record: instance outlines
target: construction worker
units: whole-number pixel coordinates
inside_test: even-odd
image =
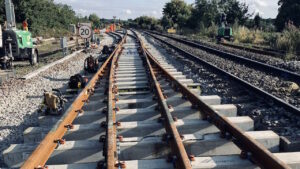
[[[28,25],[27,20],[26,18],[23,22],[23,30],[28,31]]]

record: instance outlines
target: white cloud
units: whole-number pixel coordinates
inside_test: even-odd
[[[126,9],[125,12],[125,13],[129,15],[133,13],[132,12],[130,9]]]
[[[157,15],[159,13],[155,10],[153,10],[152,13],[153,15]]]
[[[72,6],[75,12],[82,14],[84,16],[94,13],[98,14],[102,18],[111,18],[115,16],[122,19],[135,18],[139,16],[144,15],[152,16],[158,18],[162,17],[162,10],[166,2],[168,2],[171,0],[125,0],[127,1],[121,0],[111,0],[113,1],[98,0],[96,4],[94,0],[85,0],[84,2],[79,0],[53,0],[57,3],[64,3]],[[237,0],[241,2],[246,2],[249,6],[249,13],[258,12],[260,13],[262,17],[267,18],[272,17],[270,18],[275,18],[278,12],[278,0]],[[186,0],[184,1],[190,4],[195,2],[195,0]]]
[[[278,0],[240,0],[238,1],[245,2],[249,5],[249,13],[254,13],[254,14],[258,13],[264,18],[275,18],[277,16],[278,10],[278,3],[277,5]]]
[[[255,0],[255,3],[259,6],[263,7],[267,7],[268,6],[267,2],[266,2],[263,0]]]
[[[84,9],[76,9],[75,11],[76,13],[80,13],[80,14],[84,15],[88,14],[88,11]]]

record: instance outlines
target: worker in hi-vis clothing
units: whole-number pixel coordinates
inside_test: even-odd
[[[27,20],[26,18],[23,22],[23,30],[28,31],[28,25]]]

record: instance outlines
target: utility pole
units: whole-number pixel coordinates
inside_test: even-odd
[[[12,2],[10,1],[12,0],[5,0],[6,17],[7,21],[7,29],[14,30],[16,29],[16,24],[15,17],[14,6]]]
[[[112,31],[115,31],[116,27],[116,16],[113,16],[114,20],[114,24],[113,28],[114,30]]]

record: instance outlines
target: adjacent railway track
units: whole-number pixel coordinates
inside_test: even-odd
[[[226,42],[222,42],[219,44],[226,46],[238,49],[247,51],[260,54],[274,56],[281,58],[285,58],[283,57],[287,54],[283,51],[280,51],[274,50],[270,48],[266,48],[252,47],[248,47],[240,45],[236,45],[231,43]]]
[[[173,66],[161,58],[151,54],[136,33],[132,32],[124,35],[115,50],[102,65],[98,72],[92,77],[89,83],[82,91],[62,117],[40,117],[40,127],[31,128],[24,133],[25,144],[13,145],[3,152],[5,163],[10,167],[20,167],[25,169],[38,168],[72,168],[77,169],[100,168],[113,169],[117,168],[140,169],[168,169],[173,168],[180,169],[203,168],[253,168],[257,167],[277,169],[300,167],[300,153],[279,153],[279,136],[271,131],[253,131],[253,121],[248,117],[236,117],[236,107],[232,105],[222,105],[220,97],[216,96],[201,96],[199,85],[192,80],[187,78]],[[53,124],[53,128],[49,128],[49,124]]]
[[[240,56],[217,49],[207,46],[191,41],[163,34],[156,32],[147,32],[153,34],[154,34],[172,39],[173,40],[186,44],[192,47],[198,48],[200,49],[227,59],[229,59],[246,65],[256,69],[261,70],[268,73],[282,78],[288,80],[300,83],[300,74],[293,72],[271,65],[244,57]]]
[[[233,74],[224,70],[221,68],[191,53],[191,52],[181,48],[163,39],[156,36],[153,36],[153,34],[146,32],[147,34],[174,49],[179,52],[183,54],[189,59],[195,62],[206,66],[216,72],[226,76],[237,82],[243,86],[257,95],[266,99],[267,99],[284,108],[288,111],[294,113],[294,114],[299,116],[300,114],[300,109],[292,104],[291,104],[272,94],[260,88]],[[294,77],[296,79],[291,79],[294,81],[298,81],[298,78]],[[298,74],[292,73],[293,75],[292,76],[299,76]],[[182,42],[186,41],[179,39],[175,39]],[[173,39],[173,37],[168,37]],[[163,36],[167,36],[165,35],[160,35]],[[289,78],[292,78],[291,75]],[[259,62],[254,61],[257,63]],[[271,69],[268,70],[271,71]],[[216,49],[211,49],[214,50]]]

